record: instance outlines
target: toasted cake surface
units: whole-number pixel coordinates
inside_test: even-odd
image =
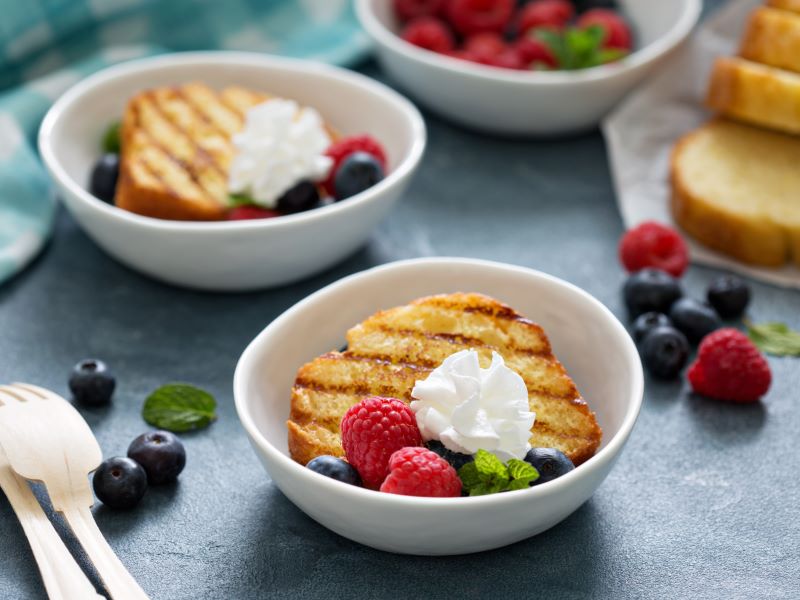
[[[800,74],[790,72],[739,58],[723,57],[715,61],[707,98],[707,105],[728,117],[790,133],[800,134]]]
[[[190,84],[145,90],[129,100],[123,119],[120,175],[115,202],[121,208],[151,217],[180,220],[214,220],[223,218],[227,207],[228,189],[228,168],[233,155],[232,136],[242,128],[246,111],[270,96],[238,87],[230,87],[218,92],[201,83]]]
[[[740,54],[745,59],[763,64],[796,72],[800,72],[800,14],[769,8],[758,8],[751,13],[741,47]]]
[[[800,148],[800,138],[725,120],[718,119],[690,133],[680,140],[673,151],[671,167],[673,217],[684,229],[702,243],[748,263],[770,266],[779,266],[790,260],[800,264]]]
[[[800,12],[800,0],[767,0],[766,4],[771,7],[795,12]]]
[[[583,400],[563,367],[552,353],[548,339],[541,328],[494,299],[478,294],[453,294],[419,299],[407,305],[379,312],[347,332],[348,349],[344,352],[332,352],[313,360],[299,369],[292,392],[290,418],[287,422],[291,457],[303,464],[319,454],[343,455],[338,425],[345,411],[367,395],[391,396],[409,403],[415,381],[423,379],[448,356],[463,349],[476,349],[483,367],[489,367],[492,349],[501,354],[509,367],[521,375],[528,389],[530,408],[537,414],[530,441],[533,446],[559,448],[577,464],[587,461],[598,448],[602,433],[594,414]]]

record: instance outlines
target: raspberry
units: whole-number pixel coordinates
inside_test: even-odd
[[[451,32],[445,23],[440,20],[433,17],[421,17],[407,24],[401,33],[401,37],[406,41],[421,48],[435,52],[442,53],[453,49],[455,45],[455,41]]]
[[[498,56],[508,48],[503,38],[500,34],[493,32],[482,32],[471,36],[466,39],[463,46],[464,50],[477,56],[489,58]]]
[[[391,456],[389,463],[389,475],[380,487],[380,491],[389,493],[412,496],[439,497],[457,497],[461,495],[462,484],[454,468],[445,460],[433,452],[423,447],[408,447],[395,451]]]
[[[434,16],[440,12],[446,0],[394,0],[393,3],[395,13],[400,20],[407,21],[426,16]]]
[[[337,171],[342,162],[351,154],[358,151],[368,153],[376,158],[385,172],[387,171],[386,157],[385,152],[381,144],[369,135],[361,135],[344,138],[334,143],[326,150],[325,154],[333,159],[333,163],[328,176],[321,184],[327,193],[332,196],[334,195],[334,178]]]
[[[421,435],[414,414],[409,407],[398,399],[375,397],[367,397],[349,409],[342,418],[341,427],[342,443],[348,462],[355,467],[361,477],[365,487],[376,489],[381,485],[389,471],[389,459],[395,451],[408,446],[418,446],[422,444]]]
[[[574,16],[574,9],[571,3],[567,0],[538,0],[525,6],[519,13],[518,30],[523,35],[533,28],[547,27],[560,30],[566,27],[569,22]]]
[[[648,267],[660,269],[676,277],[680,277],[687,268],[689,261],[688,249],[681,235],[674,229],[654,221],[649,221],[643,223],[627,232],[622,238],[619,245],[619,253],[620,259],[628,272],[636,272]]]
[[[732,328],[722,328],[706,336],[700,344],[696,361],[689,368],[688,379],[694,391],[707,397],[739,403],[755,402],[768,391],[771,383],[771,373],[768,363],[753,343],[741,332]]]
[[[551,50],[544,42],[529,35],[526,35],[517,40],[514,45],[514,49],[520,58],[524,65],[534,69],[543,66],[549,68],[553,68],[557,67],[557,61]]]
[[[604,47],[611,48],[629,51],[632,47],[632,37],[630,29],[626,21],[614,10],[598,8],[587,11],[579,18],[577,25],[580,28],[587,28],[594,25],[602,27],[605,31]]]
[[[272,218],[282,216],[279,212],[262,208],[257,206],[248,205],[233,208],[228,212],[227,219],[230,220],[246,220]]]
[[[521,70],[525,70],[526,66],[517,52],[512,49],[508,49],[495,56],[489,57],[489,60],[485,64],[506,69]]]
[[[449,0],[447,7],[447,14],[451,24],[459,34],[466,36],[482,32],[491,32],[502,33],[513,15],[516,0]]]

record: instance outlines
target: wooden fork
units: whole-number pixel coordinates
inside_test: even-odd
[[[147,596],[117,557],[97,527],[90,509],[94,502],[88,476],[102,462],[102,454],[96,439],[85,421],[70,403],[49,390],[28,384],[17,383],[0,387],[0,444],[4,449],[12,469],[20,476],[30,480],[42,481],[46,487],[54,509],[63,514],[103,581],[113,600],[145,600]]]
[[[50,600],[104,600],[104,597],[97,594],[93,586],[69,552],[30,489],[27,482],[12,471],[4,451],[0,447],[0,486],[8,499],[20,522],[31,547]]]

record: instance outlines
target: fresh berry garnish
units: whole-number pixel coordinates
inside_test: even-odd
[[[338,168],[334,180],[334,195],[337,200],[342,200],[351,197],[368,189],[382,180],[384,176],[384,171],[379,161],[372,155],[365,152],[355,152],[347,157]]]
[[[557,60],[549,47],[542,41],[529,34],[521,37],[514,43],[514,48],[524,65],[532,69],[543,68],[555,68],[557,65]]]
[[[381,144],[369,135],[361,135],[344,138],[334,143],[326,150],[325,155],[331,158],[333,162],[331,169],[328,176],[322,185],[328,194],[334,196],[334,179],[340,165],[348,156],[355,152],[365,152],[375,157],[385,173],[387,170],[387,161],[385,152]]]
[[[650,374],[661,379],[672,379],[678,376],[688,360],[690,348],[687,339],[680,331],[670,326],[660,326],[651,330],[643,339],[640,352],[643,364]]]
[[[628,231],[622,238],[619,245],[619,254],[621,261],[628,272],[635,272],[647,267],[660,269],[676,277],[680,277],[686,269],[689,261],[688,249],[684,240],[678,232],[669,227],[654,221],[647,221]]]
[[[633,334],[634,340],[639,344],[647,334],[655,328],[661,326],[673,326],[670,320],[665,314],[657,312],[646,312],[635,319],[633,326]]]
[[[496,67],[515,70],[527,70],[527,66],[522,60],[517,52],[512,49],[508,49],[497,55],[489,57],[485,60],[478,61],[484,64]]]
[[[616,11],[602,8],[598,8],[587,11],[580,16],[577,22],[577,26],[582,29],[594,26],[599,26],[605,31],[605,37],[603,43],[605,48],[629,51],[632,47],[632,38],[631,31],[627,23]]]
[[[158,485],[175,481],[186,465],[186,454],[184,446],[178,437],[171,432],[160,430],[143,434],[133,440],[128,449],[128,457],[140,464],[145,471],[150,485]]]
[[[623,294],[626,305],[632,318],[637,317],[646,312],[655,312],[668,313],[673,303],[683,295],[679,282],[673,277],[667,273],[658,269],[646,268],[629,276],[623,288]]]
[[[89,190],[92,195],[108,203],[113,203],[119,175],[119,155],[110,153],[102,156],[97,162],[91,171],[90,178]]]
[[[457,497],[461,495],[462,485],[455,469],[446,461],[435,453],[423,447],[406,447],[394,452],[389,461],[389,473],[385,480],[380,487],[380,491],[401,495],[431,497]]]
[[[114,377],[104,362],[96,359],[86,359],[75,365],[69,378],[68,385],[74,399],[80,403],[91,406],[107,405],[110,401],[114,391],[116,382]]]
[[[722,328],[705,337],[699,347],[697,358],[688,370],[688,379],[693,389],[697,393],[711,398],[739,403],[755,402],[768,392],[771,382],[771,373],[768,363],[753,343],[741,332],[732,328]]]
[[[571,3],[567,0],[537,0],[528,4],[522,8],[519,14],[518,29],[519,33],[523,35],[533,29],[543,27],[558,30],[564,29],[574,16],[574,9]]]
[[[320,200],[318,188],[314,183],[308,180],[305,180],[298,183],[283,194],[277,201],[277,207],[280,212],[288,214],[302,212],[313,208],[317,206]]]
[[[408,446],[420,446],[422,442],[415,415],[408,406],[401,401],[393,398],[367,397],[349,409],[342,418],[341,429],[342,444],[348,462],[356,468],[365,486],[376,490],[384,480],[389,471],[389,459],[395,451]]]
[[[355,468],[347,462],[339,458],[327,455],[323,455],[315,458],[308,462],[306,467],[313,471],[330,478],[352,485],[361,486],[361,479]]]
[[[141,500],[147,489],[147,476],[143,468],[134,460],[124,457],[113,457],[104,461],[95,472],[93,478],[93,487],[96,497],[102,502],[111,508],[125,509],[132,508]]]
[[[711,306],[691,298],[681,298],[674,303],[669,312],[669,317],[675,327],[683,333],[691,343],[695,344],[713,331],[720,328],[722,324],[717,314]]]
[[[404,21],[409,21],[421,17],[438,15],[444,5],[446,0],[393,0],[394,11],[398,18]]]
[[[435,52],[442,53],[452,50],[456,44],[452,33],[446,24],[442,21],[433,17],[421,17],[407,24],[403,29],[401,33],[402,39],[414,45],[427,50]]]
[[[503,33],[514,12],[514,0],[449,0],[447,7],[447,15],[452,25],[459,34],[466,36],[482,32],[492,32]]]
[[[280,212],[263,208],[253,205],[245,205],[233,208],[229,211],[227,216],[228,220],[243,220],[260,219],[273,218],[281,216]]]
[[[531,485],[535,486],[555,479],[574,469],[575,467],[571,460],[559,450],[554,448],[533,448],[527,452],[524,460],[537,469],[539,476]]]
[[[708,301],[722,318],[729,319],[733,319],[741,317],[744,313],[750,301],[751,294],[749,286],[740,278],[730,275],[724,275],[714,280],[710,285],[707,292],[707,297]]]
[[[438,455],[448,462],[453,468],[457,470],[467,463],[474,461],[474,456],[469,454],[460,453],[452,451],[446,448],[442,442],[438,440],[431,440],[425,443],[425,447]]]
[[[464,43],[463,49],[478,56],[488,58],[497,56],[507,50],[507,45],[503,37],[499,34],[495,32],[483,32],[471,36],[466,39]]]

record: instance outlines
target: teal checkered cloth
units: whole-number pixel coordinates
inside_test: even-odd
[[[359,29],[349,0],[28,0],[5,3],[0,21],[0,283],[29,263],[46,241],[52,226],[56,206],[50,186],[35,150],[35,137],[40,122],[52,102],[67,88],[88,75],[110,64],[163,52],[216,49],[259,51],[349,65],[363,57],[368,48],[367,38]]]

